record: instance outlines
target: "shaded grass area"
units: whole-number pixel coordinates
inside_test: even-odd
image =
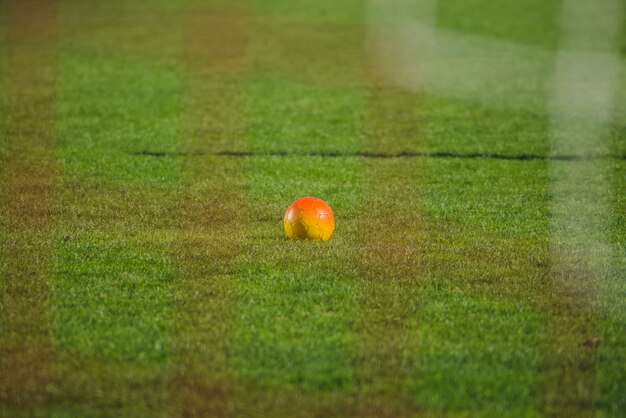
[[[76,52],[80,51],[93,60],[104,59],[120,60],[133,64],[144,64],[148,63],[152,66],[176,69],[183,52],[181,48],[182,41],[181,18],[187,0],[152,0],[148,3],[141,0],[124,1],[120,0],[93,3],[76,0],[62,0],[61,7],[64,29],[63,43],[65,50]],[[142,89],[143,94],[147,94],[160,85],[153,85]]]
[[[163,368],[150,366],[143,362],[135,360],[120,360],[63,349],[56,358],[55,373],[64,379],[51,387],[51,403],[39,409],[39,416],[45,417],[50,416],[69,417],[82,416],[105,417],[117,416],[134,417],[150,417],[162,412],[168,401]]]
[[[337,21],[332,19],[319,21],[312,18],[285,16],[266,16],[255,21],[257,35],[253,46],[254,54],[254,69],[257,74],[287,80],[302,82],[316,86],[360,86],[362,76],[364,27],[362,23]],[[340,10],[332,5],[335,10]]]

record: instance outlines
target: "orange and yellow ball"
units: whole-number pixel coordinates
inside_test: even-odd
[[[335,224],[334,215],[329,205],[321,199],[314,197],[303,197],[292,203],[285,212],[283,223],[286,234],[289,239],[299,239],[328,240],[334,231]]]

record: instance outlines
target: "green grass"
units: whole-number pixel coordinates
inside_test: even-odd
[[[148,417],[168,415],[299,416],[619,416],[626,407],[625,239],[626,235],[626,160],[615,158],[593,162],[607,167],[607,178],[591,180],[580,191],[609,183],[608,244],[613,253],[598,279],[576,264],[565,277],[582,277],[582,290],[564,287],[553,254],[567,250],[568,242],[556,242],[550,224],[553,198],[551,167],[584,167],[589,162],[445,157],[363,158],[358,151],[550,155],[550,116],[547,108],[517,109],[472,97],[453,97],[428,91],[410,95],[388,86],[377,86],[364,58],[365,2],[294,1],[217,2],[121,1],[92,6],[67,0],[59,8],[62,35],[59,43],[57,117],[58,143],[41,158],[57,161],[55,209],[42,215],[53,226],[35,245],[51,262],[49,310],[36,313],[3,297],[1,315],[50,318],[49,342],[55,353],[45,364],[50,373],[32,401],[19,404],[0,377],[0,416],[109,416]],[[441,0],[437,12],[437,26],[454,32],[511,41],[555,54],[559,43],[559,3],[528,0],[509,6],[494,2]],[[216,35],[192,30],[189,13],[230,13],[253,33],[242,48],[225,43],[223,55],[240,54],[248,58],[245,64],[219,64],[188,49],[189,38]],[[282,214],[290,202],[303,195],[322,196],[333,208],[338,223],[329,242],[289,242],[282,234]],[[19,264],[32,258],[12,258],[10,248],[26,247],[34,232],[22,229],[20,218],[0,203],[0,280],[7,289]],[[20,196],[4,174],[14,143],[4,116],[0,125],[0,196]],[[612,153],[623,155],[626,129],[618,117],[611,125]],[[0,333],[0,347],[10,335],[31,335],[37,324]],[[526,75],[532,86],[545,81],[544,67]],[[0,59],[1,88],[11,81],[5,75],[9,60]],[[597,349],[581,345],[589,336],[601,339]],[[37,126],[37,115],[26,113],[21,124]],[[218,151],[247,151],[247,156],[217,156]],[[0,35],[0,57],[6,56],[6,38]],[[626,105],[618,94],[617,113]]]
[[[439,27],[456,31],[464,31],[479,35],[516,42],[529,45],[535,45],[550,49],[557,49],[559,40],[559,25],[558,14],[560,5],[560,1],[527,0],[523,2],[497,2],[482,0],[442,0],[438,2],[437,21]]]

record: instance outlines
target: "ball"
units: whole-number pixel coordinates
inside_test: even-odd
[[[321,199],[314,197],[303,197],[292,203],[287,209],[285,213],[283,222],[286,235],[290,239],[328,240],[334,231],[335,224],[334,215],[329,205]]]

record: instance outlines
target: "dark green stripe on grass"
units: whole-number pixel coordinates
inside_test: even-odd
[[[245,111],[247,104],[246,80],[249,64],[249,45],[253,27],[247,2],[214,1],[207,5],[195,1],[187,5],[184,42],[184,94],[181,120],[183,137],[180,150],[187,155],[181,161],[181,191],[178,201],[178,239],[176,251],[177,279],[173,291],[174,313],[173,346],[169,384],[169,411],[174,416],[225,416],[231,413],[235,405],[236,374],[234,373],[235,333],[238,308],[236,285],[238,273],[238,263],[242,253],[243,222],[242,217],[245,204],[243,189],[243,162],[235,158],[220,158],[210,153],[228,147],[245,145]],[[198,152],[210,152],[198,158],[192,155]]]
[[[58,50],[59,28],[58,4],[54,1],[8,1],[1,4],[6,26],[6,49],[2,98],[3,104],[0,161],[0,413],[4,416],[36,416],[37,410],[49,401],[50,385],[53,381],[55,352],[52,338],[54,250],[55,230],[57,220],[58,162],[57,157],[58,135],[57,115],[58,107]]]
[[[416,413],[417,409],[408,390],[415,377],[414,364],[421,285],[420,259],[423,246],[423,233],[427,225],[422,210],[424,192],[423,187],[423,159],[367,159],[363,165],[359,218],[358,265],[359,276],[356,282],[356,347],[357,353],[354,363],[356,384],[360,393],[354,416],[409,416]],[[397,90],[368,66],[363,119],[363,149],[368,152],[411,150],[422,150],[426,131],[425,96]]]

